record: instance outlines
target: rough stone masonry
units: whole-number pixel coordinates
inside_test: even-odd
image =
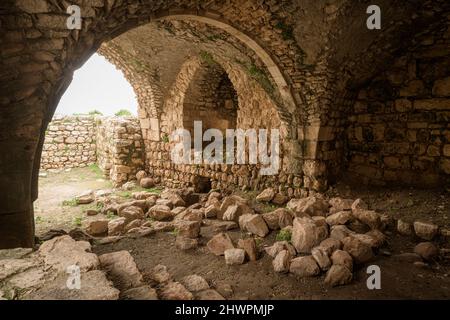
[[[366,183],[440,186],[449,184],[448,117],[450,105],[448,92],[449,62],[449,27],[450,3],[445,0],[412,2],[378,1],[384,20],[380,31],[366,28],[367,4],[361,1],[315,1],[239,0],[202,2],[190,0],[158,1],[111,0],[79,1],[83,20],[80,30],[68,30],[67,25],[66,0],[6,0],[0,6],[1,41],[0,57],[0,149],[9,151],[0,154],[0,247],[31,247],[34,241],[32,202],[38,197],[37,182],[46,131],[62,94],[70,84],[73,73],[97,50],[121,69],[135,90],[139,103],[139,116],[145,152],[145,169],[152,175],[171,185],[186,185],[199,177],[212,180],[218,187],[233,186],[261,189],[275,185],[281,193],[299,196],[307,192],[322,191],[343,177],[352,176]],[[211,120],[210,124],[240,128],[278,128],[281,132],[281,170],[277,176],[261,178],[254,174],[258,169],[246,166],[185,168],[176,166],[168,161],[169,142],[166,137],[174,127],[187,126],[197,119]],[[130,174],[118,163],[113,175]]]

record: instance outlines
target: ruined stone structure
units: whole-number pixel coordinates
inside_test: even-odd
[[[132,117],[113,117],[85,116],[56,116],[49,125],[46,133],[41,162],[41,169],[56,169],[82,167],[97,163],[104,173],[106,177],[110,178],[114,186],[120,186],[127,181],[135,179],[136,173],[144,168],[144,153],[142,136],[138,120]]]
[[[95,137],[96,130],[95,119],[89,116],[66,116],[64,117],[54,117],[47,130],[44,143],[41,162],[41,168],[45,170],[48,169],[57,169],[68,168],[83,167],[96,163],[96,151],[97,147]]]
[[[123,71],[136,93],[140,107],[139,116],[145,150],[146,170],[170,184],[184,184],[198,175],[211,178],[218,186],[230,185],[260,188],[271,184],[290,195],[323,190],[343,176],[352,176],[370,183],[433,186],[449,183],[449,113],[450,3],[445,0],[407,2],[379,0],[383,24],[381,30],[369,30],[366,26],[368,1],[280,1],[193,1],[189,0],[157,1],[110,0],[74,1],[81,7],[82,30],[67,30],[66,1],[8,0],[0,4],[1,41],[0,106],[0,145],[3,152],[0,157],[0,242],[2,247],[29,246],[33,245],[33,223],[32,202],[38,197],[37,178],[46,130],[61,96],[69,85],[74,72],[97,50]],[[281,130],[281,169],[277,176],[257,177],[253,166],[179,167],[167,160],[170,147],[169,134],[177,127],[191,128],[192,120],[204,120],[206,127],[231,128],[276,128]],[[130,174],[117,167],[114,174]]]

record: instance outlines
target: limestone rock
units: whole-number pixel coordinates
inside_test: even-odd
[[[357,199],[352,203],[351,208],[352,211],[361,210],[367,210],[369,209],[367,204],[361,199]]]
[[[220,255],[224,255],[225,250],[234,248],[234,246],[231,239],[228,234],[224,233],[220,233],[216,235],[215,235],[212,239],[208,241],[207,246],[208,249],[214,254],[218,256]]]
[[[333,265],[340,265],[345,266],[348,270],[352,271],[353,269],[353,259],[348,252],[341,250],[336,250],[331,256],[331,260]]]
[[[264,249],[267,254],[273,258],[275,258],[278,254],[280,252],[283,250],[288,250],[291,256],[295,256],[297,253],[294,247],[289,242],[285,241],[277,241],[271,246],[267,247]]]
[[[227,265],[239,265],[244,263],[245,259],[245,251],[242,249],[238,249],[232,248],[234,249],[228,249],[224,251],[225,260]]]
[[[342,241],[345,238],[352,234],[354,234],[354,232],[343,225],[336,225],[331,228],[330,237],[331,238]]]
[[[353,211],[353,216],[354,216],[360,221],[367,225],[372,229],[379,229],[381,226],[381,218],[379,214],[377,212],[369,210],[360,210],[362,209]]]
[[[257,259],[258,254],[255,240],[252,238],[249,238],[245,239],[239,239],[238,242],[238,248],[242,249],[245,251],[247,258],[248,256],[249,261],[256,261]]]
[[[269,202],[274,198],[275,194],[275,190],[272,188],[268,188],[264,190],[256,197],[257,202],[258,201],[263,202]]]
[[[331,205],[330,212],[332,214],[343,211],[348,211],[352,209],[352,204],[355,202],[351,199],[345,199],[338,197],[336,197],[329,200],[329,204]]]
[[[289,272],[289,268],[290,264],[291,256],[288,250],[281,250],[276,256],[274,260],[272,262],[273,267],[275,272],[280,273],[284,273]]]
[[[138,219],[142,219],[144,218],[144,214],[143,210],[139,207],[135,206],[128,206],[123,209],[119,211],[119,216],[123,217],[126,219],[126,223],[128,223],[134,220]]]
[[[350,236],[342,239],[343,246],[343,250],[348,252],[352,257],[357,264],[365,263],[373,259],[374,255],[371,247],[354,237]]]
[[[183,284],[187,290],[191,291],[192,292],[196,292],[209,289],[210,288],[208,282],[202,277],[194,274],[194,275],[185,276],[185,277],[180,280],[181,284]]]
[[[97,269],[99,262],[97,255],[90,253],[91,249],[91,245],[87,242],[83,241],[75,241],[70,236],[66,235],[60,237],[54,238],[42,244],[38,251],[39,255],[42,256],[46,264],[50,265],[58,271],[65,273],[68,266],[75,265],[79,266],[82,272]]]
[[[147,189],[152,188],[155,186],[155,183],[153,179],[149,177],[145,177],[141,179],[139,183],[140,185],[140,187],[145,188]]]
[[[299,277],[309,277],[318,275],[320,273],[320,269],[315,260],[312,256],[306,256],[304,257],[300,257],[292,259],[290,265],[289,272],[294,274]]]
[[[111,221],[108,222],[108,235],[111,236],[116,236],[121,234],[124,232],[124,228],[126,223],[126,218],[122,217],[111,220]]]
[[[331,215],[326,218],[326,222],[331,226],[338,225],[344,225],[353,217],[351,212],[349,211],[340,211]]]
[[[191,300],[194,298],[191,292],[188,291],[181,283],[177,282],[170,282],[165,284],[162,288],[159,293],[161,299],[164,300]]]
[[[352,273],[348,268],[343,265],[333,265],[328,271],[326,275],[326,277],[324,281],[325,284],[333,287],[336,286],[343,285],[347,284],[351,282],[353,277]]]
[[[276,204],[277,205],[283,205],[288,201],[288,197],[280,193],[276,193],[273,199],[272,198],[272,203]]]
[[[150,277],[159,284],[164,283],[171,281],[172,278],[170,274],[167,270],[167,267],[163,265],[159,264],[152,269],[150,276]]]
[[[145,285],[135,288],[129,289],[121,293],[121,299],[126,300],[158,300],[158,298],[156,290],[147,285]]]
[[[198,240],[178,235],[176,239],[175,245],[178,249],[183,250],[189,250],[194,249],[198,247]]]
[[[195,293],[195,298],[198,300],[225,300],[225,298],[215,290],[211,289],[206,289],[208,290],[205,290]]]
[[[330,259],[325,251],[319,247],[314,247],[311,252],[312,256],[315,260],[319,266],[321,270],[325,271],[329,269],[331,265],[332,264]]]
[[[331,255],[333,252],[342,248],[342,244],[341,241],[333,238],[327,238],[320,243],[319,247],[326,252],[328,256],[332,256]]]
[[[313,216],[324,216],[328,213],[329,209],[329,205],[328,201],[327,201],[322,198],[318,196],[309,196],[311,197],[300,199],[293,199],[289,201],[286,207],[294,212],[297,217],[302,217],[306,215]]]
[[[260,215],[256,214],[255,214],[246,221],[245,226],[245,230],[260,237],[265,237],[269,232],[267,225],[264,220]]]
[[[93,236],[97,236],[106,234],[108,231],[108,226],[109,220],[105,219],[95,219],[97,220],[89,221],[86,230],[87,233]]]
[[[439,256],[439,250],[437,246],[430,242],[422,242],[415,246],[414,251],[415,253],[419,255],[425,260],[431,260]]]
[[[430,241],[431,240],[438,234],[439,228],[437,225],[430,223],[418,221],[414,222],[414,229],[417,236],[422,239]]]
[[[197,221],[179,221],[175,223],[175,227],[178,231],[178,235],[181,236],[193,239],[198,238],[200,234],[200,229],[201,223]]]
[[[149,217],[150,217],[158,221],[165,221],[170,220],[174,217],[169,206],[158,204],[149,209],[148,213]]]
[[[296,250],[300,253],[310,253],[312,248],[316,246],[327,237],[327,227],[322,225],[320,221],[316,222],[317,221],[307,217],[302,218],[296,218],[294,219],[292,235],[291,239],[292,243]]]
[[[113,279],[115,286],[121,290],[125,290],[134,287],[138,287],[142,285],[143,278],[142,275],[138,269],[134,259],[128,251],[123,250],[123,251],[114,252],[101,255],[99,258],[102,268],[107,271],[108,275]]]

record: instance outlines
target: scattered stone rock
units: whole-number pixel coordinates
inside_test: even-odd
[[[342,240],[350,235],[354,234],[355,232],[349,229],[344,225],[336,225],[331,228],[330,237],[331,238],[342,241]]]
[[[216,235],[215,235],[212,239],[208,241],[207,246],[208,249],[214,254],[218,256],[220,255],[224,255],[225,250],[234,248],[234,246],[231,239],[228,234],[224,233],[220,233]]]
[[[140,182],[143,178],[147,177],[147,173],[143,170],[141,170],[136,173],[136,178],[138,182],[139,184]]]
[[[177,221],[179,222],[175,223],[175,227],[178,231],[178,235],[181,236],[193,239],[198,238],[200,234],[200,231],[201,223],[197,221]]]
[[[295,218],[293,224],[293,230],[291,239],[292,243],[296,250],[300,253],[310,253],[312,248],[318,245],[322,241],[326,238],[327,234],[323,234],[323,228],[318,227],[315,221],[307,216],[302,218]]]
[[[275,194],[275,190],[272,188],[268,188],[264,190],[256,197],[257,202],[258,201],[263,202],[269,202],[274,198]]]
[[[175,242],[176,247],[181,250],[189,250],[194,249],[198,247],[198,240],[178,235]]]
[[[215,290],[211,289],[206,289],[208,290],[205,290],[195,293],[195,298],[198,300],[225,300],[225,298]]]
[[[124,230],[126,223],[126,219],[125,217],[121,217],[109,221],[108,224],[108,235],[111,236],[116,236],[121,234],[125,231]]]
[[[338,225],[344,225],[353,218],[352,213],[349,211],[341,211],[331,215],[326,218],[326,222],[331,226]]]
[[[329,204],[331,205],[330,212],[330,214],[334,214],[343,211],[350,211],[352,208],[352,204],[355,202],[351,199],[343,199],[339,197],[336,197],[329,200]]]
[[[422,242],[415,246],[414,251],[415,253],[419,255],[425,260],[432,260],[437,257],[439,256],[439,249],[437,246],[430,242]]]
[[[269,232],[268,226],[267,225],[264,220],[260,215],[256,214],[255,214],[251,216],[253,217],[249,217],[245,224],[245,230],[260,237],[265,237]]]
[[[158,221],[164,221],[171,220],[174,216],[170,209],[171,208],[166,205],[158,204],[149,209],[148,213],[149,217],[150,217]]]
[[[283,205],[288,201],[288,197],[280,193],[276,193],[273,199],[272,198],[272,203],[276,204],[277,205]]]
[[[299,277],[309,277],[318,275],[320,273],[320,269],[315,260],[312,256],[306,256],[304,257],[300,257],[292,259],[290,265],[289,272],[294,274]]]
[[[89,190],[76,197],[75,198],[77,204],[88,204],[92,203],[95,199],[95,198],[94,194],[92,190]]]
[[[108,231],[108,226],[109,220],[105,219],[98,219],[90,221],[89,220],[86,230],[87,233],[93,236],[105,235]]]
[[[417,221],[415,222],[414,223],[414,229],[417,236],[422,239],[430,241],[438,235],[439,228],[437,225],[430,223],[418,221]]]
[[[138,219],[142,219],[144,218],[144,214],[143,210],[139,207],[135,206],[128,206],[119,211],[119,216],[123,217],[126,219],[126,223],[128,223],[134,220]]]
[[[351,206],[351,210],[353,211],[362,210],[368,210],[369,208],[367,204],[361,199],[356,199]]]
[[[121,299],[126,300],[158,300],[158,298],[156,290],[147,285],[145,285],[135,288],[129,289],[121,293]]]
[[[98,215],[99,211],[98,213],[98,210],[92,209],[87,209],[85,212],[86,215],[89,216],[93,216]]]
[[[332,264],[330,259],[325,251],[319,247],[314,247],[311,252],[312,256],[315,260],[319,266],[321,270],[326,271],[330,268],[331,264]]]
[[[313,216],[324,216],[328,213],[329,209],[329,202],[315,195],[307,198],[299,199],[293,199],[289,201],[286,207],[294,212],[296,217],[302,217],[306,215]]]
[[[191,300],[194,298],[191,292],[188,291],[181,283],[177,282],[167,282],[161,289],[159,293],[160,298],[163,300]]]
[[[232,286],[230,284],[219,281],[220,282],[216,283],[216,287],[215,289],[217,290],[219,294],[226,298],[229,298],[234,294]]]
[[[124,229],[125,232],[128,232],[136,228],[142,227],[141,226],[143,222],[144,221],[140,219],[136,219],[127,224]]]
[[[272,262],[273,267],[275,272],[282,273],[290,272],[289,271],[290,261],[292,257],[289,252],[288,250],[281,250],[276,256],[274,260]]]
[[[114,283],[116,287],[123,291],[133,287],[138,287],[142,285],[143,278],[142,275],[138,269],[134,259],[128,251],[123,250],[123,251],[114,252],[105,254],[99,256],[101,267],[107,271],[108,275],[112,278]]]
[[[291,213],[289,210],[282,208],[276,210],[275,211],[279,212],[279,217],[278,224],[281,229],[285,228],[289,226],[293,227],[293,218]]]
[[[152,188],[155,186],[155,183],[153,179],[149,177],[144,177],[139,181],[140,187],[145,188],[147,189]]]
[[[353,212],[353,216],[354,216],[360,221],[368,226],[372,229],[379,229],[381,226],[381,218],[379,214],[377,212],[369,210],[363,210],[359,209],[361,210],[354,210]]]
[[[205,218],[213,218],[217,217],[218,211],[219,213],[220,208],[217,204],[213,204],[209,206],[205,209]]]
[[[281,211],[277,210],[275,210],[275,211],[263,213],[262,216],[263,218],[270,230],[275,230],[280,229],[280,227],[279,223]]]
[[[341,250],[336,250],[331,256],[331,260],[333,265],[340,265],[345,266],[348,270],[352,271],[353,269],[353,259],[348,252]]]
[[[245,251],[242,249],[238,249],[232,248],[234,249],[228,249],[224,251],[225,260],[227,265],[239,265],[244,263],[245,259]]]
[[[343,246],[343,250],[349,253],[357,264],[365,263],[373,259],[374,255],[371,247],[353,236],[349,236],[342,240]]]
[[[159,264],[153,268],[151,275],[150,273],[150,278],[160,284],[163,283],[167,283],[165,282],[171,281],[172,278],[170,274],[167,270],[167,267],[163,265]]]
[[[342,244],[341,241],[333,238],[327,238],[320,243],[319,247],[330,257],[333,252],[342,248]]]
[[[99,266],[99,261],[97,255],[90,253],[91,249],[89,242],[81,241],[76,241],[66,234],[65,236],[54,238],[42,244],[38,250],[39,254],[43,257],[44,261],[47,265],[50,265],[58,271],[65,273],[68,266],[75,265],[79,266],[81,271],[83,272],[95,269]]]
[[[203,277],[196,275],[188,275],[190,276],[186,276],[180,280],[181,284],[183,284],[187,290],[191,291],[192,292],[196,292],[209,289],[210,288],[208,283]]]
[[[342,265],[335,264],[331,266],[326,275],[326,277],[324,281],[325,284],[333,287],[341,285],[345,285],[351,282],[353,277],[352,273],[348,268],[343,265]]]
[[[257,259],[258,254],[255,240],[252,238],[249,238],[245,239],[239,239],[238,242],[238,248],[242,249],[245,251],[247,258],[248,256],[249,261],[256,261]]]

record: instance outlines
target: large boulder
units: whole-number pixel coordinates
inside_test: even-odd
[[[294,274],[299,277],[309,277],[318,275],[320,273],[320,269],[315,260],[312,256],[306,256],[304,257],[300,257],[292,259],[290,265],[289,272]]]
[[[247,205],[248,201],[245,199],[236,195],[232,195],[224,198],[221,203],[219,212],[217,214],[217,218],[221,220],[225,212],[228,208],[230,206],[235,205]],[[239,216],[243,214],[253,213],[253,210],[252,210],[247,206],[243,206],[241,210],[248,211],[247,207],[251,210],[248,212],[239,212]]]
[[[333,252],[342,248],[342,244],[341,241],[333,238],[327,238],[320,243],[319,247],[326,252],[328,256],[332,256],[331,255]]]
[[[137,287],[141,286],[143,281],[142,275],[138,269],[134,259],[128,251],[123,250],[123,251],[108,253],[99,256],[100,261],[102,269],[106,270],[111,279],[113,279],[115,286],[121,290],[126,290],[130,288]]]
[[[296,250],[300,253],[310,253],[312,248],[320,244],[320,242],[327,238],[328,234],[327,231],[326,226],[323,226],[323,222],[319,221],[315,221],[314,219],[307,217],[297,218],[294,219],[292,235],[291,239],[292,243]]]
[[[178,235],[181,236],[193,239],[198,238],[200,234],[200,231],[201,223],[197,221],[186,221],[182,220],[175,223],[175,227],[178,231]]]
[[[349,211],[340,211],[328,216],[326,219],[327,224],[331,225],[329,226],[340,225],[344,225],[349,221],[351,220],[353,216],[351,212]]]
[[[355,232],[351,230],[344,225],[336,225],[332,227],[331,226],[330,237],[330,238],[342,241],[342,240],[350,235],[355,234]]]
[[[235,247],[234,246],[231,239],[228,234],[224,233],[220,233],[216,235],[212,238],[212,239],[208,241],[207,246],[208,249],[214,254],[218,256],[220,255],[224,255],[224,252],[228,249],[232,249]]]

